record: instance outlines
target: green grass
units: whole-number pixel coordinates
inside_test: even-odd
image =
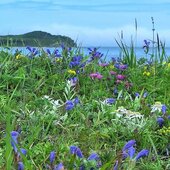
[[[69,64],[73,56],[76,56],[76,50],[73,52],[63,51],[61,61],[53,61],[44,53],[38,57],[34,57],[31,59],[27,56],[20,56],[17,60],[16,56],[8,52],[1,51],[0,54],[0,149],[0,169],[5,169],[9,170],[16,169],[18,161],[11,145],[11,139],[10,132],[14,130],[20,132],[17,148],[25,148],[27,152],[26,156],[22,155],[20,159],[28,170],[37,169],[44,169],[49,162],[49,155],[51,151],[55,151],[56,155],[55,164],[62,162],[66,169],[70,170],[74,168],[77,169],[83,164],[88,169],[93,166],[96,170],[96,162],[86,160],[91,153],[96,152],[100,157],[102,163],[101,170],[112,169],[117,159],[119,162],[119,169],[154,170],[168,169],[170,164],[169,157],[169,143],[170,131],[160,133],[161,128],[157,122],[157,117],[161,116],[165,119],[164,126],[168,128],[170,125],[168,118],[170,105],[170,66],[169,62],[163,63],[164,58],[164,54],[158,53],[159,61],[154,62],[150,65],[136,61],[134,47],[128,52],[125,45],[121,42],[122,49],[125,54],[121,64],[128,64],[128,68],[123,71],[115,67],[113,67],[115,63],[110,62],[108,66],[104,67],[100,66],[97,61],[92,61],[86,65],[83,69],[77,66],[74,68],[69,68]],[[129,159],[122,160],[122,149],[126,142],[133,139],[136,140],[136,153],[143,149],[148,149],[150,152],[148,156],[136,162]],[[156,111],[151,114],[151,106],[159,101],[167,106],[166,114],[163,117],[161,111]],[[85,158],[81,159],[69,153],[69,147],[76,144],[82,151]],[[78,97],[80,101],[72,110],[66,112],[65,105],[66,101],[74,98]],[[110,70],[125,75],[125,79],[116,84],[116,76],[110,74]],[[75,76],[79,79],[75,87],[71,87],[66,81]],[[90,78],[90,73],[99,72],[104,77],[100,80]],[[115,98],[116,102],[111,105],[106,105],[103,101],[108,98]],[[79,70],[80,74],[74,75],[68,73],[68,69]],[[119,107],[123,107],[127,111],[118,112]],[[139,98],[135,97],[136,91],[140,94]],[[118,89],[118,93],[113,93],[114,88]],[[159,44],[158,47],[164,49],[164,45]],[[59,106],[54,104],[55,100],[59,102]],[[143,97],[144,92],[148,93],[147,97]],[[51,100],[43,97],[48,95]],[[143,72],[149,72],[148,76]],[[142,117],[136,118],[136,114]],[[123,115],[118,117],[118,113]],[[87,57],[83,56],[85,61]]]

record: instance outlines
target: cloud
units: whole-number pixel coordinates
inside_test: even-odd
[[[120,36],[122,30],[123,31],[124,39],[127,44],[130,45],[131,39],[131,38],[135,41],[136,32],[135,29],[134,25],[125,25],[121,27],[108,28],[104,29],[89,27],[84,27],[69,25],[53,24],[46,27],[40,26],[36,26],[31,29],[34,30],[41,30],[49,32],[56,35],[58,34],[63,35],[69,36],[76,41],[84,46],[115,46],[117,45],[115,41],[115,39],[120,40]],[[137,34],[137,44],[138,46],[142,46],[144,38],[145,39],[152,39],[152,30],[149,29],[144,27],[138,27]],[[164,40],[168,38],[170,38],[170,30],[162,30],[160,33],[160,39]]]

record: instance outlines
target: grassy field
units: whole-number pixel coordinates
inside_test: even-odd
[[[119,44],[122,51],[122,56],[107,63],[103,60],[99,49],[89,49],[89,55],[85,56],[79,52],[79,48],[73,50],[64,46],[60,54],[57,49],[52,52],[41,49],[41,53],[35,48],[27,47],[28,51],[28,55],[23,55],[18,51],[13,55],[9,50],[3,49],[0,53],[0,158],[0,169],[9,170],[35,170],[44,170],[48,169],[53,170],[93,170],[97,169],[104,170],[170,170],[170,116],[169,112],[170,104],[170,59],[166,54],[164,50],[164,45],[158,41],[154,49],[151,48],[149,42],[145,40],[144,49],[147,57],[136,60],[135,49],[132,45],[130,50],[121,41]]]

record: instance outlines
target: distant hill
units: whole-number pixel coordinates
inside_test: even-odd
[[[76,45],[76,43],[70,37],[59,35],[53,35],[49,33],[41,31],[32,31],[34,32],[29,32],[24,34],[16,35],[8,35],[0,36],[0,45],[3,46],[15,46],[19,47],[26,46],[32,46],[49,47],[57,47],[63,44],[66,46],[71,47],[75,47]]]

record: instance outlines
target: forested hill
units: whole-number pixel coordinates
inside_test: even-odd
[[[28,33],[17,35],[8,35],[0,36],[0,45],[3,46],[15,46],[19,47],[26,46],[33,46],[50,47],[57,47],[63,44],[66,46],[71,47],[75,47],[76,45],[76,43],[70,37],[59,35],[53,35],[49,33],[41,31],[33,31]]]

